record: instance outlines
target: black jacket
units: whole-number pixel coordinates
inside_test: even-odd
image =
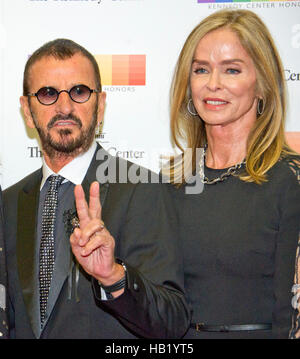
[[[167,186],[159,184],[144,184],[120,183],[119,163],[127,172],[132,164],[121,159],[111,157],[99,145],[83,182],[83,186],[87,195],[91,183],[97,179],[100,183],[100,194],[102,206],[102,217],[108,229],[116,241],[115,253],[127,266],[128,283],[123,295],[114,300],[106,301],[99,300],[97,286],[91,278],[76,264],[72,255],[70,255],[69,234],[63,232],[62,237],[63,244],[60,248],[56,262],[55,292],[51,300],[49,318],[43,331],[39,333],[39,324],[36,317],[36,299],[32,297],[36,292],[35,263],[34,256],[36,252],[36,218],[42,171],[38,170],[5,191],[4,196],[5,229],[7,249],[7,258],[9,285],[11,333],[14,338],[133,338],[137,337],[156,338],[172,338],[181,337],[185,332],[189,324],[189,313],[183,294],[183,272],[177,239],[177,223]],[[116,178],[109,179],[98,171],[109,161],[110,170],[117,164]],[[99,156],[99,151],[107,155]],[[145,170],[149,177],[150,172]]]

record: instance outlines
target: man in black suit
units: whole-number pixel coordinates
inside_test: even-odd
[[[3,221],[2,198],[2,192],[0,186],[0,339],[8,339],[8,325],[6,307],[7,309],[7,294],[6,290],[7,284],[7,277],[6,272],[4,244],[3,231]]]
[[[102,122],[105,104],[105,93],[101,91],[100,75],[96,61],[85,49],[70,40],[58,39],[44,45],[29,58],[25,68],[23,93],[21,103],[28,127],[37,128],[43,149],[43,167],[4,191],[4,207],[9,287],[11,337],[18,338],[172,338],[183,336],[189,324],[189,312],[183,296],[183,272],[177,239],[176,220],[170,200],[167,186],[157,183],[133,183],[140,177],[146,182],[153,174],[122,159],[112,157],[94,141],[95,130]],[[77,213],[75,209],[74,185],[80,185],[75,188]],[[89,205],[84,201],[89,197]]]

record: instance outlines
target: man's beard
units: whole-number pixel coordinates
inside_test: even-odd
[[[31,110],[32,117],[39,135],[44,152],[51,158],[58,157],[76,157],[78,154],[86,152],[92,144],[95,134],[95,130],[97,123],[97,119],[98,107],[96,103],[95,109],[93,113],[93,118],[91,124],[86,129],[82,129],[82,124],[81,120],[77,117],[71,114],[65,116],[61,115],[57,115],[53,117],[47,125],[47,130],[42,129],[39,125]],[[54,126],[57,121],[66,121],[71,120],[77,124],[80,130],[80,134],[77,138],[72,138],[72,130],[65,128],[57,130],[59,136],[59,140],[54,140],[50,133],[50,129]]]

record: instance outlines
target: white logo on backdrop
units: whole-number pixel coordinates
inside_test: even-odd
[[[291,44],[293,48],[297,49],[300,48],[300,24],[294,24],[292,28],[292,33],[296,35],[294,35],[292,36],[292,40]]]

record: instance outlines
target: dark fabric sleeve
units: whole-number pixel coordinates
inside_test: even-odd
[[[300,222],[300,187],[295,177],[290,176],[286,186],[281,194],[281,204],[280,211],[281,217],[278,236],[276,245],[275,262],[274,284],[275,306],[273,314],[273,338],[288,338],[291,329],[293,312],[292,303],[292,289],[295,272],[295,260],[298,241]]]
[[[139,184],[136,188],[129,205],[126,219],[119,238],[120,248],[118,257],[123,260],[127,267],[127,286],[124,293],[119,297],[113,300],[99,302],[101,307],[114,315],[131,331],[136,335],[147,338],[179,338],[184,335],[189,325],[190,315],[183,293],[183,272],[182,257],[178,240],[178,222],[174,210],[167,185],[155,184]],[[97,300],[101,299],[96,292]],[[98,285],[94,281],[94,288]]]
[[[300,295],[300,229],[299,227],[298,238],[298,243],[296,255],[295,266],[295,270],[294,281],[292,289],[292,294],[293,296],[292,301],[293,313],[292,322],[292,326],[289,335],[289,339],[300,339],[300,299],[299,301]],[[300,187],[300,161],[299,157],[298,157],[291,160],[289,164],[290,168],[296,177],[298,183],[298,187]],[[295,202],[300,202],[300,195],[298,194],[294,199]],[[298,218],[298,223],[300,222],[300,218]]]
[[[8,331],[7,308],[7,274],[6,270],[5,251],[3,233],[3,226],[4,224],[3,219],[2,196],[1,186],[0,189],[0,339],[8,339]]]

